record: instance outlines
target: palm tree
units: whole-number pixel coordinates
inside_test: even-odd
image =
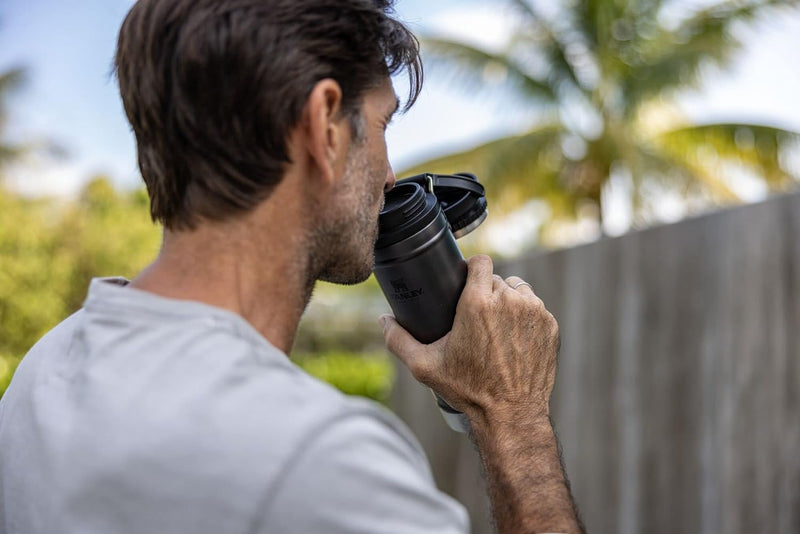
[[[737,173],[746,168],[775,191],[796,183],[796,177],[787,169],[781,153],[799,138],[798,134],[767,125],[735,123],[692,124],[682,120],[668,100],[680,89],[698,86],[707,67],[725,67],[742,45],[732,32],[734,24],[754,21],[764,10],[798,5],[798,0],[732,0],[718,2],[667,23],[664,9],[675,5],[659,0],[572,0],[554,16],[546,16],[526,0],[504,0],[516,13],[518,23],[505,49],[498,52],[431,35],[423,38],[423,51],[436,62],[450,68],[460,81],[480,81],[485,72],[502,73],[505,85],[522,97],[520,106],[537,106],[540,118],[527,133],[499,139],[469,150],[420,164],[406,172],[470,170],[480,175],[494,207],[505,213],[519,207],[526,199],[538,198],[546,202],[553,219],[574,219],[582,206],[593,206],[603,230],[604,194],[613,176],[626,182],[635,225],[649,220],[655,193],[670,191],[700,202],[736,201],[738,197],[727,178],[734,164]],[[581,127],[569,118],[579,113],[592,119],[594,128]]]
[[[4,139],[7,127],[8,115],[6,105],[9,94],[14,90],[18,88],[24,83],[25,71],[21,68],[13,68],[1,73],[0,74],[0,170],[7,163],[20,156],[24,149],[23,147],[6,143]]]

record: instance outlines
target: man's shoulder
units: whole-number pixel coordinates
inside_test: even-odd
[[[55,326],[36,342],[22,359],[16,370],[10,386],[9,391],[17,385],[27,380],[31,380],[41,366],[48,364],[48,360],[60,354],[67,354],[73,342],[76,330],[82,318],[83,310],[78,310]]]
[[[48,351],[51,349],[67,349],[73,341],[73,336],[81,321],[84,314],[84,309],[79,309],[63,320],[50,330],[31,347],[28,354]]]

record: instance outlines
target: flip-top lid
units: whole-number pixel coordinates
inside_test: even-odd
[[[485,219],[488,213],[484,187],[479,183],[475,175],[468,173],[458,173],[451,175],[424,173],[397,181],[397,186],[406,183],[417,183],[437,197],[455,237],[459,238],[467,234],[479,226]]]

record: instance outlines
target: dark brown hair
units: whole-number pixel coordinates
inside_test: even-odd
[[[120,31],[115,62],[123,104],[137,140],[139,166],[151,199],[151,216],[171,229],[193,228],[199,219],[218,219],[248,210],[264,199],[280,180],[288,158],[286,142],[289,132],[297,123],[310,92],[320,79],[333,78],[343,90],[343,110],[351,120],[358,116],[363,93],[386,77],[405,68],[411,81],[406,109],[412,105],[421,90],[422,72],[418,41],[403,24],[391,18],[393,0],[139,0],[128,13]]]

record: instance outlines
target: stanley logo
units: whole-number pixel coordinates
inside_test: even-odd
[[[394,291],[394,293],[390,296],[397,301],[407,301],[421,296],[423,292],[423,288],[411,289],[410,291],[403,277],[395,280],[389,280]]]

